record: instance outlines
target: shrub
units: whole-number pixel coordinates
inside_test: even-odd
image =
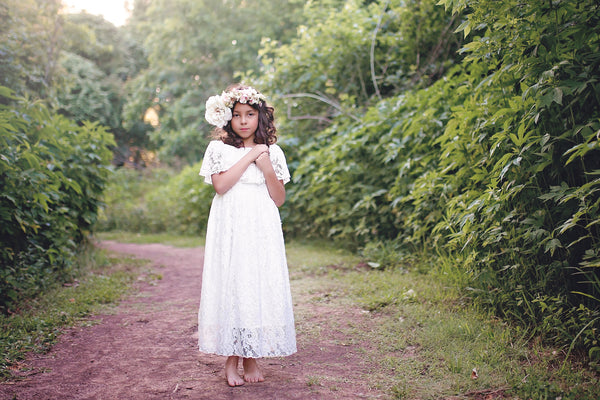
[[[131,169],[122,167],[115,169],[109,180],[103,197],[104,203],[99,216],[98,230],[107,231],[156,232],[150,228],[148,221],[147,199],[160,185],[165,185],[174,174],[171,170],[163,168],[150,168],[142,170]]]
[[[465,73],[462,90],[470,94],[464,101],[455,105],[443,135],[438,139],[444,155],[440,164],[441,179],[453,192],[434,231],[446,238],[443,249],[450,256],[462,252],[473,255],[465,269],[474,273],[474,293],[498,314],[535,327],[542,336],[562,343],[584,345],[591,353],[597,342],[594,337],[600,325],[600,286],[598,281],[600,260],[600,178],[600,148],[598,140],[600,109],[597,86],[600,40],[597,22],[600,18],[600,6],[594,1],[564,2],[530,2],[481,0],[467,10],[467,16],[460,28],[473,39],[463,48]],[[468,3],[458,0],[443,0],[447,6],[461,11]]]
[[[55,282],[68,279],[74,267],[72,261],[78,246],[84,241],[96,222],[100,199],[109,171],[111,153],[107,146],[115,144],[111,136],[104,128],[96,124],[85,122],[81,127],[61,115],[53,115],[42,103],[32,103],[13,97],[8,89],[0,87],[0,174],[2,185],[0,189],[0,311],[7,311],[21,298],[32,295]]]
[[[154,191],[149,197],[147,205],[150,219],[154,225],[160,225],[163,230],[180,233],[204,235],[212,199],[215,193],[211,185],[205,184],[202,177],[198,175],[200,168],[200,162],[196,164],[185,168],[165,185]]]
[[[167,232],[193,234],[204,234],[211,202],[215,192],[210,185],[205,184],[198,174],[200,163],[187,167],[177,174],[167,169],[158,168],[139,171],[121,168],[117,170],[110,182],[105,196],[106,206],[101,215],[99,227],[103,230],[115,230],[150,233]]]

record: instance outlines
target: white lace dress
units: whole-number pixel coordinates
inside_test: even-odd
[[[223,195],[216,194],[212,203],[207,228],[199,317],[199,348],[202,352],[229,356],[233,355],[254,358],[290,355],[296,351],[296,340],[289,280],[281,222],[278,209],[269,195],[263,173],[255,164],[251,164],[236,184]],[[238,148],[213,140],[207,148],[200,172],[206,183],[212,183],[210,175],[227,170],[245,155],[249,148]],[[276,145],[271,145],[269,152],[277,177],[285,183],[291,180],[283,151]]]

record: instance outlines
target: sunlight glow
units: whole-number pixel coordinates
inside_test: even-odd
[[[90,14],[103,16],[108,21],[112,23],[116,26],[120,26],[124,25],[131,12],[129,4],[133,1],[123,0],[62,0],[62,2],[65,7],[64,12],[67,13],[77,13],[84,10]]]

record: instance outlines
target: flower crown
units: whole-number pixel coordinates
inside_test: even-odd
[[[210,124],[220,128],[223,128],[232,118],[232,109],[236,102],[247,104],[260,104],[260,102],[266,100],[265,96],[252,87],[245,87],[243,88],[235,88],[229,91],[223,91],[221,95],[212,96],[207,100],[206,105],[205,118]]]

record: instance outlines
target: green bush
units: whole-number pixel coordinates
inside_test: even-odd
[[[183,169],[178,175],[174,177],[164,186],[159,188],[151,194],[148,203],[149,214],[159,219],[156,224],[162,223],[167,231],[179,233],[204,235],[212,199],[215,193],[211,185],[204,183],[203,178],[198,174],[201,163],[197,163]]]
[[[126,168],[117,168],[109,179],[103,198],[104,203],[99,216],[98,229],[102,231],[108,231],[155,232],[148,227],[147,214],[147,197],[161,185],[165,185],[174,174],[171,170],[159,168],[150,168],[143,170],[137,170]]]
[[[383,100],[370,108],[359,123],[339,123],[320,134],[313,142],[299,149],[299,164],[294,172],[289,196],[289,215],[286,219],[287,230],[294,235],[327,236],[358,248],[370,241],[398,239],[412,246],[420,246],[428,240],[434,225],[439,221],[443,213],[443,204],[449,194],[432,193],[415,198],[411,197],[417,179],[423,176],[434,176],[441,151],[438,140],[450,115],[450,101],[446,95],[454,91],[458,81],[449,76],[428,88]]]
[[[115,144],[111,136],[105,129],[97,124],[87,123],[79,126],[62,116],[53,114],[41,103],[31,103],[12,97],[8,89],[0,87],[0,174],[2,185],[0,189],[0,310],[4,312],[25,296],[30,296],[57,281],[65,280],[74,273],[72,261],[78,246],[82,243],[96,222],[100,199],[109,171],[108,167],[112,156],[108,146]]]
[[[137,171],[122,168],[116,171],[110,183],[105,196],[106,207],[101,216],[99,228],[103,230],[115,230],[150,233],[167,232],[193,234],[204,234],[211,202],[214,195],[214,191],[211,186],[204,183],[203,178],[198,175],[200,163],[185,168],[176,175],[170,170],[157,168],[143,171]]]
[[[443,156],[440,166],[443,184],[451,188],[453,195],[445,205],[444,214],[433,230],[447,239],[442,249],[450,257],[459,252],[473,255],[465,269],[474,272],[474,294],[498,314],[535,327],[536,333],[561,343],[583,345],[592,354],[598,350],[597,331],[600,327],[600,287],[598,278],[600,262],[600,178],[600,146],[597,138],[600,127],[600,100],[598,96],[598,73],[600,66],[599,4],[593,1],[567,2],[500,2],[481,0],[467,10],[467,18],[460,27],[473,38],[463,49],[465,73],[461,90],[469,96],[454,108],[443,135],[439,140]],[[467,5],[462,1],[442,1],[459,9]]]

